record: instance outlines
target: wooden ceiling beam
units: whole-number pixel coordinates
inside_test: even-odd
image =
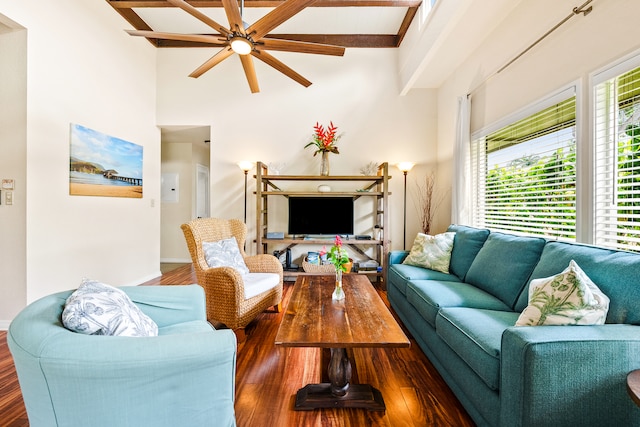
[[[397,36],[394,34],[389,35],[379,34],[270,34],[264,38],[269,38],[291,40],[340,46],[347,48],[393,48],[397,47],[396,42]]]
[[[288,40],[324,44],[349,48],[394,48],[398,47],[397,36],[393,34],[389,35],[369,34],[321,35],[323,34],[271,34],[263,38]],[[166,40],[150,39],[151,42],[159,48],[203,48],[220,47],[219,45],[197,42],[193,42],[173,40]]]
[[[415,16],[418,10],[418,7],[412,7],[408,9],[402,22],[397,35],[396,46],[399,47],[403,40],[407,32],[409,27]]]
[[[318,0],[308,7],[404,7],[411,8],[420,6],[423,0]],[[164,0],[106,0],[113,8],[118,9],[147,8],[157,8],[176,7]],[[258,8],[277,7],[286,0],[245,0],[244,6]],[[223,8],[222,0],[191,0],[187,2],[197,8]]]
[[[146,22],[136,13],[130,9],[116,9],[117,12],[128,22],[135,28],[138,30],[152,31],[152,28],[148,26]],[[159,47],[158,40],[154,39],[147,39],[153,46]]]

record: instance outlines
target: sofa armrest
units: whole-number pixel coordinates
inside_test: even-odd
[[[501,348],[501,405],[500,424],[505,426],[576,425],[638,425],[640,421],[640,412],[628,395],[626,389],[626,376],[630,371],[640,368],[640,326],[618,325],[510,327],[503,333]]]
[[[138,286],[120,287],[142,311],[156,322],[160,328],[161,327],[172,324],[195,320],[206,320],[206,307],[205,303],[204,290],[201,286],[195,284],[193,285],[151,286]]]
[[[407,251],[390,251],[388,255],[388,265],[397,264],[401,264],[404,260],[409,254],[411,252]]]

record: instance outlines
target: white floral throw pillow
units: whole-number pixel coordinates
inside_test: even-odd
[[[155,322],[141,311],[131,300],[126,293],[121,290],[94,280],[83,279],[81,285],[67,298],[62,316],[63,325],[68,329],[75,332],[86,334],[124,336],[137,337],[158,335],[158,327]]]
[[[242,275],[248,274],[249,270],[240,252],[236,237],[231,237],[220,241],[210,242],[203,242],[203,250],[205,254],[205,259],[209,267],[223,267],[225,266],[234,268],[239,271]]]
[[[447,232],[433,236],[419,233],[415,239],[411,250],[408,256],[403,262],[403,264],[412,265],[426,268],[445,273],[449,273],[449,267],[455,234],[455,232]]]
[[[572,260],[567,268],[561,273],[551,277],[532,280],[529,290],[529,304],[523,311],[516,322],[516,326],[559,325],[591,325],[604,324],[609,307],[609,299],[589,278],[579,267],[576,262]]]

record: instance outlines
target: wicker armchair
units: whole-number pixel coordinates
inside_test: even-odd
[[[266,254],[247,256],[244,250],[244,246],[246,238],[246,226],[242,221],[235,219],[202,218],[181,225],[193,263],[198,283],[205,289],[207,312],[207,320],[222,323],[236,332],[239,341],[244,340],[244,329],[255,317],[266,309],[273,306],[278,313],[281,309],[281,305],[283,285],[283,269],[281,264],[274,256]],[[240,252],[250,272],[275,273],[279,275],[279,281],[278,286],[245,300],[245,284],[242,276],[236,269],[229,267],[220,267],[210,268],[206,262],[203,247],[203,242],[218,241],[232,236],[236,238]]]

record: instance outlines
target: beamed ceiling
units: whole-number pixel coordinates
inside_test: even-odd
[[[263,38],[268,38],[325,44],[353,48],[394,48],[400,46],[406,33],[418,10],[422,0],[317,0],[278,26]],[[112,7],[137,30],[192,34],[220,35],[209,27],[165,0],[106,0]],[[257,21],[286,0],[244,0],[242,20],[250,24]],[[221,24],[228,24],[222,1],[194,0],[186,2]],[[220,47],[218,45],[202,42],[178,40],[165,40],[146,38],[157,48]]]

